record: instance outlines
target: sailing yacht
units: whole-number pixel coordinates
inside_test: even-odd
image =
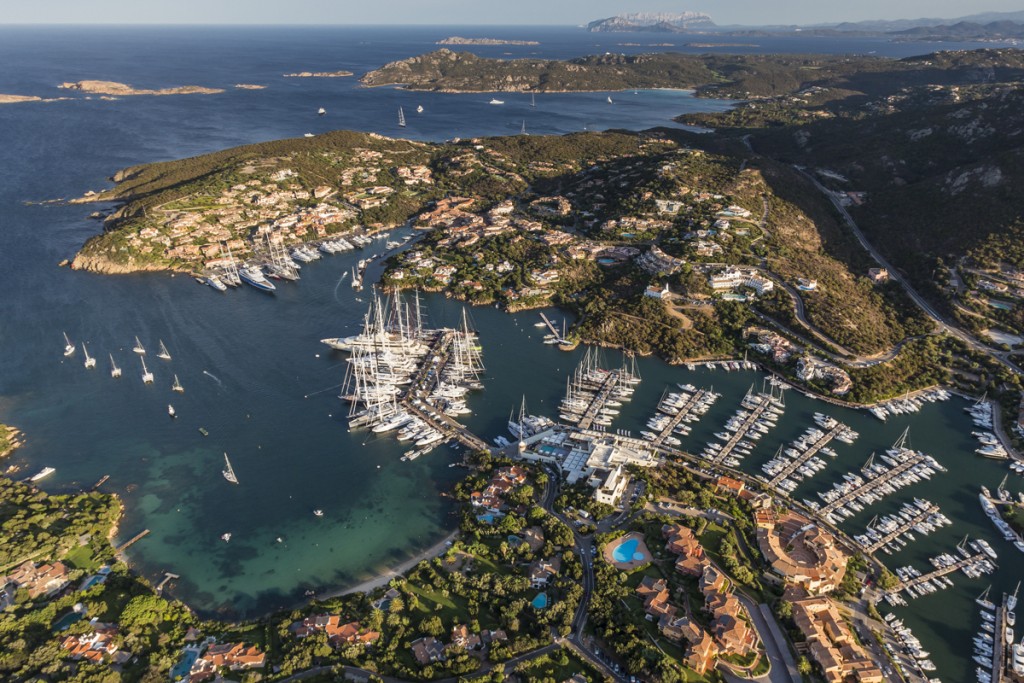
[[[146,351],[138,337],[136,335],[135,340],[135,345],[133,348],[134,352],[141,355],[145,355]]]
[[[83,352],[85,356],[84,366],[88,369],[93,369],[96,365],[96,359],[89,356],[85,343],[82,343]]]
[[[406,127],[406,121],[404,116],[404,112],[401,106],[399,108],[399,121],[398,123],[399,127]]]
[[[326,114],[326,110],[322,107],[321,106],[318,110],[318,116],[323,116]]]
[[[153,373],[148,370],[145,364],[144,359],[140,359],[142,364],[143,371],[142,378],[143,382],[146,384],[152,383],[154,381],[154,377]]]
[[[529,135],[526,128],[526,124],[525,120],[523,120],[521,129],[520,134],[523,135]]]
[[[64,356],[68,357],[74,354],[75,348],[74,344],[72,344],[65,331],[64,336],[66,344],[64,351]]]
[[[225,479],[229,482],[235,484],[239,483],[226,452],[224,453],[225,463],[225,468],[222,472]]]
[[[531,100],[530,107],[535,108],[536,106],[535,98],[535,94],[531,94]]]
[[[159,342],[159,351],[157,357],[167,361],[171,360],[171,355],[164,344],[161,339]]]
[[[609,96],[608,95],[607,100],[608,104],[613,104],[613,101],[611,97]]]
[[[184,393],[184,389],[179,380],[176,374],[174,376],[174,381],[172,385],[172,391],[180,393]]]
[[[1006,609],[1009,611],[1013,611],[1017,605],[1019,589],[1020,589],[1021,582],[1018,583],[1013,593],[1006,598]]]
[[[122,370],[116,364],[111,354],[109,354],[111,365],[111,369],[110,373],[112,378],[118,378],[122,375]]]

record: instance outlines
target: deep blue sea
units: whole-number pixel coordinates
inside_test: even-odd
[[[0,92],[71,100],[0,105],[0,420],[23,428],[29,443],[11,459],[27,475],[46,465],[57,469],[41,485],[50,492],[88,488],[103,475],[127,505],[119,539],[151,529],[128,553],[138,570],[157,581],[165,570],[182,575],[169,591],[205,614],[250,615],[298,602],[308,589],[327,590],[350,585],[433,544],[455,524],[443,493],[460,474],[446,448],[407,464],[395,442],[348,431],[337,395],[345,360],[319,343],[320,338],[354,333],[367,303],[340,280],[359,255],[331,257],[304,268],[302,282],[281,287],[273,298],[248,289],[219,294],[186,278],[159,274],[107,277],[57,268],[101,225],[87,217],[97,206],[40,203],[110,186],[108,176],[128,165],[190,156],[241,144],[343,128],[398,135],[396,112],[403,105],[410,121],[402,135],[425,140],[517,133],[524,122],[532,134],[668,125],[680,112],[724,109],[731,103],[696,99],[681,90],[616,93],[610,106],[604,93],[541,95],[532,109],[526,96],[508,94],[502,107],[488,105],[489,95],[416,94],[392,88],[362,89],[355,78],[295,79],[282,74],[299,71],[365,70],[436,48],[435,41],[449,35],[540,40],[541,46],[467,47],[484,56],[568,57],[607,51],[652,51],[651,43],[707,42],[711,37],[587,33],[573,28],[277,28],[0,27]],[[995,584],[1007,590],[1024,570],[1018,553],[997,538],[978,508],[975,484],[997,485],[1005,469],[975,456],[961,400],[883,425],[860,412],[829,410],[861,431],[863,437],[799,495],[812,495],[910,427],[914,444],[934,454],[952,470],[930,484],[904,491],[936,501],[957,524],[906,549],[893,563],[927,567],[927,557],[951,548],[966,533],[987,537],[1004,557]],[[488,439],[504,432],[506,416],[525,394],[533,410],[553,409],[576,358],[540,344],[535,314],[505,315],[492,308],[472,311],[483,344],[487,389],[471,400],[470,426]],[[963,637],[977,627],[973,598],[987,583],[958,577],[956,589],[922,599],[900,613],[922,639],[947,680],[965,680],[971,666]],[[726,394],[684,446],[696,451],[733,411],[756,375],[685,371],[647,359],[641,365],[645,384],[616,427],[639,430],[668,381],[713,385]],[[859,53],[901,56],[930,51],[934,46],[867,40],[755,38],[745,51]],[[148,89],[193,84],[227,89],[220,95],[142,96],[109,101],[56,89],[58,83],[84,79],[113,80]],[[795,395],[783,424],[749,461],[753,472],[783,440],[795,437],[822,405]],[[61,356],[64,330],[100,360],[96,371]],[[428,298],[430,317],[439,324],[455,322],[462,307],[441,297]],[[144,387],[132,346],[135,335],[149,348],[156,384]],[[241,483],[231,487],[220,476],[223,452],[229,452]],[[850,531],[860,531],[871,515],[896,506],[889,501],[849,522]],[[120,381],[107,374],[108,353],[126,370]],[[171,349],[170,363],[153,358],[159,339]],[[175,373],[186,388],[182,396],[168,390]],[[265,85],[263,90],[235,90],[237,83]],[[173,401],[180,418],[171,422],[165,406]]]

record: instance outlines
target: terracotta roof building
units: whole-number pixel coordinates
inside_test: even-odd
[[[826,597],[811,597],[793,602],[793,620],[807,640],[810,655],[821,669],[827,683],[880,683],[884,680],[882,672],[855,639],[843,621],[834,603]]]
[[[825,594],[837,588],[845,575],[848,557],[838,547],[833,536],[822,528],[806,518],[791,512],[778,516],[759,513],[755,515],[758,543],[762,553],[774,572],[788,581],[799,585],[812,595]]]

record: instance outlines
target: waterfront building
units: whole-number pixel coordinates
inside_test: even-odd
[[[848,557],[839,548],[831,534],[807,518],[792,512],[778,513],[771,510],[758,510],[754,517],[759,548],[774,573],[789,583],[798,585],[811,595],[827,594],[837,588],[845,575]]]

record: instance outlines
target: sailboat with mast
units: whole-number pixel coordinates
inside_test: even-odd
[[[65,331],[64,336],[65,342],[66,342],[64,350],[64,356],[68,357],[74,354],[75,350],[75,346],[70,340],[68,336]]]
[[[526,128],[526,123],[525,119],[522,121],[522,125],[520,133],[522,135],[529,135]]]
[[[239,484],[238,480],[226,452],[224,453],[225,467],[222,474],[227,481],[234,484]]]
[[[144,362],[144,358],[140,358],[143,370],[142,379],[145,384],[153,383],[154,379],[153,372],[149,371]]]
[[[535,98],[535,94],[531,94],[531,100],[530,107],[535,109],[536,105]]]
[[[121,368],[117,366],[113,358],[112,354],[108,354],[110,359],[111,364],[111,368],[110,373],[112,378],[117,378],[121,377],[122,373]]]
[[[90,369],[95,368],[96,364],[96,359],[89,356],[85,343],[82,343],[83,352],[85,356],[84,364],[85,368]]]
[[[174,379],[172,386],[172,391],[180,393],[184,393],[184,389],[175,373],[173,380]]]
[[[133,347],[133,351],[138,354],[142,355],[146,355],[146,350],[137,336],[135,338],[135,346]]]
[[[398,123],[399,127],[406,127],[406,122],[403,109],[400,105],[398,115],[399,120]]]
[[[156,357],[166,360],[170,361],[172,357],[161,339],[159,342],[159,351]]]

